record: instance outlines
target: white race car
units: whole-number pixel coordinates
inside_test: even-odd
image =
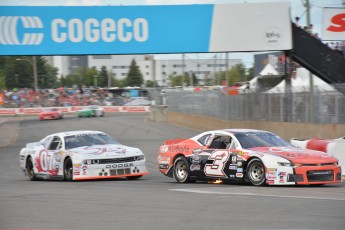
[[[21,149],[20,154],[20,167],[30,180],[45,179],[80,180],[96,179],[115,178],[125,177],[129,179],[137,179],[148,173],[145,157],[140,149],[123,145],[118,142],[104,132],[96,131],[71,131],[69,132],[62,132],[49,135],[38,142],[30,143],[26,144],[26,147]]]

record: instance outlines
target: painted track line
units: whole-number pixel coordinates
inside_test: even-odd
[[[345,197],[344,199],[340,198],[335,198],[317,197],[297,196],[272,195],[268,195],[252,193],[243,193],[223,192],[211,191],[192,189],[167,189],[170,191],[185,192],[190,193],[209,194],[228,195],[247,196],[269,197],[276,198],[284,198],[301,199],[305,199],[324,200],[330,200],[341,201],[345,201]]]

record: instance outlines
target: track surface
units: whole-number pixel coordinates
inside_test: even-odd
[[[78,118],[70,116],[58,121],[38,121],[36,117],[10,118],[0,126],[0,138],[3,142],[7,140],[10,144],[0,148],[0,229],[66,229],[93,229],[213,229],[274,230],[303,229],[345,230],[345,184],[320,187],[255,187],[246,185],[212,184],[205,183],[185,184],[178,184],[173,179],[166,177],[157,170],[157,148],[167,139],[190,137],[198,133],[198,131],[163,123],[155,123],[147,121],[146,114],[115,114],[100,118]],[[99,181],[65,182],[61,181],[29,181],[19,169],[18,157],[20,149],[27,143],[39,140],[43,137],[54,132],[83,129],[100,130],[109,134],[124,144],[141,148],[147,158],[150,174],[136,181],[130,181],[123,179]]]

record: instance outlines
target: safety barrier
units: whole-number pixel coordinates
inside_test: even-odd
[[[23,115],[38,114],[44,111],[48,111],[49,109],[56,108],[60,109],[63,113],[73,113],[78,111],[88,106],[72,106],[70,107],[45,107],[23,108],[0,108],[0,115]],[[121,112],[119,113],[134,112],[150,112],[150,106],[99,106],[99,107],[104,109],[105,113],[114,113]]]

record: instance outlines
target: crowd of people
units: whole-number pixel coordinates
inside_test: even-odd
[[[17,89],[15,88],[11,90],[0,90],[0,94],[4,95],[3,103],[0,107],[11,108],[45,107],[51,107],[56,106],[60,107],[73,106],[77,106],[96,105],[105,106],[122,105],[130,101],[131,99],[127,97],[114,95],[106,90],[100,89],[96,90],[92,90],[84,89],[81,93],[81,89],[71,88],[61,88],[56,89],[47,89],[35,91],[35,90],[28,88]]]
[[[324,42],[324,44],[326,44],[330,48],[336,51],[340,54],[344,56],[345,58],[345,41],[331,41],[327,42]],[[313,36],[321,41],[322,41],[318,33],[313,32],[313,24],[308,25],[310,26],[306,26],[302,27],[300,24],[300,19],[299,17],[295,17],[295,25],[298,27],[302,28],[306,31],[308,32]]]

